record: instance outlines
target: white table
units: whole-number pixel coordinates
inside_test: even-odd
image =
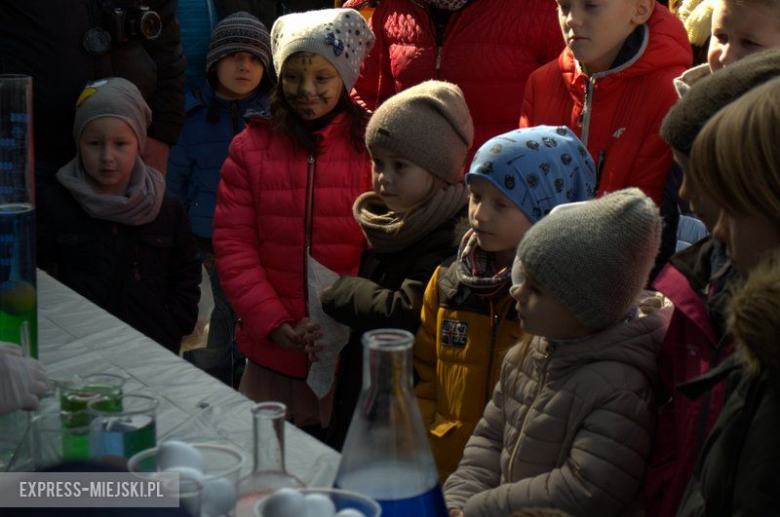
[[[106,373],[118,374],[127,378],[123,393],[141,393],[159,398],[157,418],[158,441],[169,438],[187,441],[231,442],[247,455],[246,473],[250,470],[253,462],[252,409],[253,402],[169,351],[43,272],[38,271],[38,336],[39,358],[45,365],[51,379],[65,379],[75,374]],[[286,425],[286,465],[288,471],[311,487],[330,487],[335,479],[340,454],[291,425]]]

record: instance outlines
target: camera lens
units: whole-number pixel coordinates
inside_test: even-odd
[[[160,16],[155,11],[147,11],[141,15],[139,26],[140,32],[145,39],[151,40],[156,39],[161,34],[162,24]]]

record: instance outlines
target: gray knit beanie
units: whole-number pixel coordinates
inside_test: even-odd
[[[226,56],[240,52],[247,52],[258,58],[267,72],[272,73],[271,64],[270,35],[264,24],[252,14],[242,11],[227,16],[216,25],[212,32],[206,59],[206,70],[208,71],[222,59]]]
[[[146,138],[146,130],[151,123],[152,113],[137,87],[127,79],[114,77],[98,80],[87,84],[77,100],[73,129],[73,135],[77,145],[84,128],[88,123],[98,118],[110,116],[118,118],[128,123],[135,133],[139,143],[139,152],[143,152]]]
[[[770,49],[744,58],[696,82],[684,96],[669,111],[663,121],[660,131],[662,138],[674,149],[689,156],[695,138],[709,119],[722,108],[729,104],[753,88],[774,78],[780,76],[780,49]]]
[[[570,310],[576,319],[590,329],[597,330],[611,326],[626,316],[646,283],[660,245],[662,221],[656,204],[638,188],[629,188],[608,194],[598,199],[558,207],[528,230],[518,248],[517,256],[527,274],[550,291],[554,297]]]
[[[432,80],[420,83],[391,97],[379,107],[369,121],[366,132],[366,142],[370,151],[373,146],[381,146],[421,167],[436,176],[451,184],[462,181],[468,150],[473,143],[474,127],[462,90],[452,83]]]
[[[282,65],[289,56],[298,52],[312,52],[324,57],[337,69],[348,91],[351,90],[358,76],[361,63],[373,46],[375,38],[364,18],[354,9],[340,8],[338,9],[325,9],[285,15],[277,19],[272,28],[271,35],[271,44],[274,66],[279,73]]]

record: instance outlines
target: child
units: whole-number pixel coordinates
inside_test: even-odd
[[[564,47],[556,21],[555,4],[552,0],[380,0],[369,22],[377,37],[377,43],[364,63],[353,94],[372,111],[393,95],[425,80],[436,79],[450,81],[463,89],[475,125],[475,146],[468,157],[488,139],[515,128],[521,109],[523,91],[529,74],[557,56]],[[344,6],[359,8],[367,0],[350,0]]]
[[[681,96],[699,80],[747,56],[767,49],[780,47],[780,0],[713,0],[714,7],[712,17],[711,34],[707,56],[707,62],[688,70],[674,81]]]
[[[734,282],[734,272],[729,263],[724,244],[717,239],[707,238],[674,255],[653,283],[653,287],[665,295],[675,305],[670,324],[658,357],[659,374],[664,388],[663,401],[653,455],[645,482],[645,492],[648,504],[648,515],[666,516],[675,514],[706,437],[722,409],[725,398],[725,384],[721,383],[712,386],[702,398],[692,400],[679,394],[676,386],[708,372],[729,357],[733,349],[730,337],[725,328],[725,311],[730,291],[727,287]],[[691,175],[691,150],[694,140],[711,117],[721,109],[753,88],[780,75],[780,48],[751,56],[701,80],[670,110],[662,125],[661,135],[672,148],[675,158],[684,173],[679,197],[689,201],[693,210],[712,234],[720,214],[720,208],[713,199],[710,190],[702,187]]]
[[[437,81],[427,81],[395,95],[381,106],[372,117],[367,128],[366,143],[373,159],[373,191],[360,195],[352,208],[372,250],[364,254],[358,277],[344,276],[322,295],[323,308],[327,314],[352,328],[352,338],[341,355],[340,375],[335,400],[335,420],[331,425],[328,444],[341,450],[362,385],[362,356],[361,335],[368,330],[387,326],[417,332],[424,289],[436,267],[457,251],[456,224],[464,214],[469,197],[462,181],[467,153],[473,141],[474,128],[461,89],[454,84]]]
[[[525,89],[520,128],[543,124],[565,124],[579,136],[596,161],[599,176],[597,196],[631,186],[639,187],[660,206],[672,163],[671,151],[657,133],[663,117],[678,98],[672,81],[691,65],[692,54],[682,23],[664,7],[653,0],[601,0],[595,4],[588,0],[558,0],[559,21],[567,46],[556,61],[550,62],[531,75]]]
[[[636,300],[648,277],[660,244],[661,220],[656,205],[638,189],[631,188],[557,210],[529,229],[518,248],[512,290],[523,332],[534,337],[509,351],[502,365],[500,379],[481,420],[467,446],[457,471],[445,482],[444,491],[450,515],[460,515],[460,509],[469,517],[505,515],[530,506],[554,508],[575,515],[620,515],[641,510],[641,483],[652,444],[655,411],[652,384],[656,381],[655,356],[668,322],[668,308],[646,315],[639,314]]]
[[[239,12],[224,18],[214,29],[209,46],[206,65],[208,80],[200,90],[187,96],[187,118],[178,142],[171,150],[167,179],[168,188],[187,208],[201,259],[209,275],[214,296],[214,305],[209,328],[207,347],[184,353],[187,359],[229,385],[233,386],[233,332],[236,322],[236,316],[222,289],[214,262],[214,255],[211,237],[221,167],[227,155],[229,145],[234,136],[244,128],[244,115],[248,110],[261,111],[268,107],[268,90],[272,82],[268,77],[272,76],[269,34],[264,25],[251,14]]]
[[[691,152],[690,173],[696,184],[709,194],[720,210],[720,216],[713,231],[714,237],[725,243],[734,267],[741,277],[753,281],[753,272],[763,258],[780,253],[780,161],[776,146],[780,133],[780,78],[774,78],[755,88],[716,113],[704,126],[694,142]],[[745,333],[750,324],[745,321],[736,337],[752,337],[748,352],[753,367],[743,368],[740,386],[733,390],[702,451],[691,484],[677,515],[702,515],[706,506],[728,515],[769,515],[777,512],[778,486],[776,472],[778,453],[776,444],[777,420],[774,414],[777,389],[777,325],[758,318],[751,317],[753,328]],[[732,302],[732,306],[754,303],[767,306],[764,310],[777,322],[777,288],[763,301],[746,301],[743,294]],[[714,79],[749,60],[746,59],[714,75]],[[762,335],[753,333],[758,326],[770,331]],[[733,146],[734,138],[739,138],[741,145]],[[767,275],[766,269],[758,275]]]
[[[240,391],[256,401],[278,400],[287,404],[290,419],[297,425],[320,435],[329,421],[332,393],[319,401],[306,382],[309,365],[305,346],[322,337],[317,324],[308,319],[308,301],[308,271],[314,260],[340,275],[357,273],[365,239],[351,212],[354,200],[371,187],[370,161],[363,142],[367,114],[347,96],[356,79],[361,61],[373,42],[373,36],[364,19],[352,9],[330,9],[281,16],[272,27],[271,40],[274,66],[281,78],[271,94],[270,119],[258,114],[248,119],[248,127],[234,139],[221,174],[213,237],[220,279],[227,295],[240,320],[235,337],[241,351],[250,360],[240,385]]]
[[[416,388],[417,397],[442,482],[456,469],[466,443],[480,417],[498,378],[501,361],[505,353],[521,336],[513,301],[509,295],[510,271],[516,248],[528,228],[539,220],[558,204],[589,199],[595,191],[595,166],[581,143],[568,128],[541,126],[502,134],[486,142],[479,150],[466,177],[469,191],[469,230],[462,238],[457,257],[437,268],[426,289],[416,345],[414,366],[420,380]]]
[[[145,165],[140,156],[146,140],[146,129],[151,121],[151,112],[136,86],[123,78],[107,78],[87,85],[78,99],[73,131],[78,150],[75,158],[59,170],[56,176],[59,183],[44,192],[38,204],[40,235],[38,242],[38,264],[52,273],[54,277],[175,353],[179,351],[180,338],[192,331],[197,318],[201,270],[186,213],[177,199],[165,191],[165,182],[160,172]]]

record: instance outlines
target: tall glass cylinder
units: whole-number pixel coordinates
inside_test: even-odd
[[[252,409],[253,419],[254,443],[254,465],[252,473],[241,480],[238,487],[238,500],[236,506],[236,517],[255,517],[254,507],[260,499],[281,488],[302,488],[306,487],[298,478],[287,473],[285,465],[285,437],[286,405],[279,402],[267,402],[258,404]]]
[[[435,465],[413,389],[412,367],[414,336],[407,331],[395,329],[379,329],[364,333],[363,339],[364,353],[363,386],[347,435],[336,480],[337,487],[367,495],[380,503],[383,517],[428,516],[445,517],[447,513]]]
[[[20,75],[0,75],[0,341],[16,343],[23,347],[29,355],[37,358],[37,322],[35,244],[35,210],[32,103],[32,77]]]

